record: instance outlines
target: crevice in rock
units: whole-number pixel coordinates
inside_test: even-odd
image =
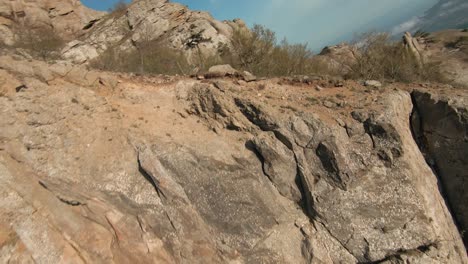
[[[61,14],[58,15],[60,16],[66,16],[72,13],[74,13],[74,10],[71,10],[71,11]]]
[[[85,203],[79,202],[81,201],[67,199],[63,197],[59,196],[56,196],[60,201],[68,205],[73,206],[78,206],[85,205]]]
[[[113,245],[114,241],[120,246],[120,242],[119,233],[117,229],[115,228],[114,224],[110,221],[109,217],[105,216],[104,217],[106,220],[108,224],[111,228],[113,236],[112,243]]]
[[[139,155],[138,156],[137,160],[138,166],[138,170],[141,175],[153,186],[156,192],[160,198],[167,198],[166,196],[159,186],[159,182],[155,182],[157,181],[142,167]]]
[[[285,146],[290,150],[293,151],[293,144],[289,138],[285,135],[279,131],[278,130],[274,130],[273,132],[276,138]]]
[[[342,173],[339,167],[338,163],[337,156],[333,150],[334,148],[329,146],[326,142],[320,142],[316,150],[316,155],[320,160],[323,167],[328,173],[330,177],[332,186],[334,185],[342,190],[346,191],[347,189],[346,182],[343,178],[347,173]]]
[[[425,134],[424,127],[425,122],[433,122],[434,120],[429,121],[424,119],[417,99],[414,92],[412,92],[411,97],[413,108],[410,118],[410,129],[413,138],[425,160],[427,164],[431,169],[437,178],[437,183],[439,191],[444,200],[446,206],[449,211],[456,226],[460,234],[462,230],[459,220],[453,209],[453,206],[450,201],[447,195],[448,190],[444,187],[444,180],[436,160],[429,149],[429,143],[427,138]],[[462,240],[463,238],[466,248],[468,245],[468,239],[462,235]]]
[[[298,205],[301,209],[305,215],[312,219],[316,216],[316,212],[314,212],[312,205],[312,198],[310,192],[307,192],[307,185],[305,177],[301,171],[300,165],[297,156],[293,151],[293,155],[296,166],[296,177],[294,181],[300,194],[301,199],[298,201],[296,201]],[[262,173],[267,177],[274,187],[278,190],[279,194],[288,199],[292,199],[284,195],[283,195],[276,185],[274,181],[265,169],[265,159],[252,141],[248,141],[245,145],[246,148],[254,153],[260,162],[262,167]],[[284,142],[276,137],[278,141],[279,141],[287,147],[289,147]],[[292,144],[291,147],[292,150]]]
[[[332,238],[338,243],[339,243],[341,247],[345,250],[352,256],[356,259],[356,256],[348,249],[344,243],[343,243],[334,235],[332,233],[326,226],[326,225],[322,223],[319,219],[317,219],[314,221],[314,225],[316,223],[321,225],[327,232],[331,237]],[[359,261],[358,263],[360,263]]]
[[[268,174],[265,170],[264,165],[265,161],[263,157],[260,152],[259,152],[255,146],[255,144],[250,140],[246,142],[245,146],[246,148],[254,153],[260,162],[262,166],[262,170],[263,174],[272,182],[273,186],[274,184],[272,180]]]
[[[87,30],[94,26],[99,20],[100,22],[100,19],[94,19],[90,21],[81,29],[83,30]]]
[[[301,195],[301,200],[297,202],[298,205],[304,213],[306,215],[312,220],[317,217],[317,213],[313,208],[313,198],[311,192],[307,190],[307,185],[308,187],[306,176],[303,171],[302,166],[294,150],[294,144],[298,146],[298,145],[282,132],[280,130],[277,124],[270,120],[261,111],[260,107],[236,98],[235,103],[239,110],[253,125],[257,126],[260,130],[273,133],[276,139],[288,149],[292,151],[296,167],[296,174],[295,183]],[[264,159],[252,142],[247,142],[246,147],[255,153],[262,165],[263,174],[268,177],[270,181],[274,184],[270,177],[266,172],[264,168]]]
[[[259,128],[264,131],[273,131],[278,128],[276,124],[275,124],[262,112],[261,108],[262,107],[251,102],[247,102],[241,99],[237,98],[234,99],[236,105],[239,109],[242,114],[253,124]]]
[[[358,262],[358,264],[375,264],[386,263],[393,260],[403,261],[402,255],[403,256],[413,256],[420,253],[424,254],[429,251],[432,247],[434,247],[438,244],[430,242],[432,243],[427,243],[417,247],[418,248],[406,249],[401,249],[392,254],[388,255],[385,257],[381,259],[373,261],[366,261]]]
[[[411,96],[413,108],[410,118],[410,128],[413,138],[420,150],[429,166],[433,171],[433,173],[437,176],[439,175],[437,166],[428,152],[427,141],[426,136],[425,138],[423,126],[425,121],[421,116],[419,107],[415,97],[412,92]],[[439,180],[438,183],[440,191],[442,191],[442,187],[440,183],[440,178],[438,177]]]
[[[57,194],[52,190],[42,181],[38,181],[38,184],[43,188],[48,191],[53,195],[61,202],[71,206],[82,206],[87,204],[77,200],[66,198],[58,194]]]
[[[296,161],[297,169],[297,174],[295,182],[301,194],[302,199],[298,203],[304,214],[309,217],[309,219],[313,220],[317,217],[318,213],[313,209],[313,199],[311,194],[310,191],[307,191],[307,181],[306,177],[303,172],[297,158],[296,154],[294,154],[294,157]]]
[[[80,250],[79,246],[67,236],[63,236],[65,240],[75,251],[80,260],[84,263],[87,263],[86,258],[83,256],[82,251],[83,250]],[[9,263],[11,262],[6,262]]]
[[[165,214],[171,226],[174,230],[175,231],[177,232],[178,231],[173,221],[167,211],[165,211]]]

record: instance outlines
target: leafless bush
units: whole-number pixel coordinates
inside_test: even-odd
[[[65,41],[50,27],[46,26],[42,27],[34,28],[30,26],[20,24],[16,31],[18,32],[16,40],[14,47],[24,49],[29,51],[32,56],[39,58],[43,60],[49,60],[56,59],[60,57],[60,52],[61,48],[65,45]]]
[[[138,44],[137,49],[130,51],[122,51],[117,48],[111,48],[109,49],[91,62],[91,66],[103,70],[125,72],[132,72],[144,74],[186,74],[190,71],[190,66],[182,53],[167,47],[165,44],[157,41],[149,41],[147,42]]]
[[[356,44],[360,54],[357,58],[357,62],[352,66],[352,70],[348,77],[354,79],[394,80],[395,81],[410,82],[424,80],[436,81],[440,82],[444,81],[440,72],[437,64],[425,63],[421,64],[405,47],[403,43],[392,41],[389,34],[383,33],[368,33]]]
[[[291,44],[285,39],[278,44],[276,38],[275,32],[261,25],[255,25],[250,31],[244,29],[236,30],[233,35],[232,42],[232,49],[221,52],[223,61],[232,65],[240,69],[249,71],[260,76],[284,76],[298,74],[306,74],[311,68],[310,66],[312,54],[305,44]]]
[[[128,5],[124,0],[120,0],[114,4],[115,5],[108,9],[110,17],[111,16],[119,16],[125,14],[125,13],[127,9]]]
[[[255,25],[251,31],[240,29],[235,31],[232,38],[232,52],[229,56],[232,61],[232,64],[239,68],[253,72],[260,75],[262,70],[265,67],[268,61],[267,56],[272,52],[275,47],[276,41],[276,37],[274,32],[260,25]]]

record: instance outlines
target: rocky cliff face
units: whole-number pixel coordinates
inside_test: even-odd
[[[418,143],[428,163],[436,174],[440,177],[441,188],[446,194],[448,203],[461,230],[468,230],[468,223],[467,204],[459,201],[468,201],[468,196],[464,187],[467,185],[468,175],[464,164],[468,164],[468,144],[467,140],[468,122],[468,114],[467,110],[468,106],[467,98],[463,97],[458,98],[446,95],[443,92],[439,94],[433,94],[422,91],[415,91],[413,94],[413,101],[415,105],[412,126]],[[468,242],[465,236],[465,244]]]
[[[38,27],[47,27],[51,28],[62,37],[69,40],[73,39],[83,34],[92,27],[92,25],[100,19],[105,14],[102,12],[94,11],[83,6],[79,0],[45,0],[35,1],[13,0],[0,0],[0,42],[9,45],[14,44],[16,34],[19,26],[31,29]]]
[[[466,87],[468,83],[468,69],[467,65],[468,59],[468,33],[463,30],[445,30],[429,34],[430,36],[413,38],[409,33],[405,33],[404,42],[405,44],[415,57],[422,63],[436,64],[439,65],[442,75],[448,80],[457,85]]]
[[[345,82],[343,87],[335,87],[324,81],[314,81],[307,84],[288,84],[278,79],[247,83],[233,79],[197,81],[180,77],[135,77],[92,71],[67,63],[51,64],[5,56],[0,58],[1,93],[0,102],[0,256],[1,262],[78,263],[100,262],[111,263],[411,263],[468,263],[466,251],[447,204],[454,214],[461,230],[466,227],[466,197],[461,186],[466,180],[466,91],[456,90],[444,95],[433,87],[418,91],[396,84],[379,90],[367,88],[353,82]],[[316,85],[326,88],[319,91],[312,88]]]
[[[424,89],[398,83],[370,88],[353,81],[301,77],[248,82],[211,73],[209,81],[170,76],[150,77],[94,71],[72,62],[86,62],[110,48],[133,49],[147,41],[163,41],[185,52],[188,57],[215,52],[220,45],[227,44],[234,29],[246,27],[241,21],[218,22],[205,13],[191,11],[181,5],[159,0],[134,1],[125,12],[105,16],[82,7],[78,1],[50,1],[0,1],[0,31],[14,36],[14,23],[50,26],[67,38],[79,38],[69,43],[63,54],[71,61],[44,62],[15,55],[0,56],[0,263],[374,263],[468,263],[462,236],[468,227],[466,183],[468,167],[467,124],[468,92],[428,85]],[[355,51],[347,46],[335,46],[319,55],[339,71],[341,64],[352,64],[356,59]],[[430,43],[416,49],[429,49]]]
[[[189,10],[186,6],[176,3],[172,3],[167,0],[141,0],[132,2],[125,12],[113,14],[98,22],[88,35],[80,39],[70,43],[64,51],[64,56],[73,61],[82,63],[94,58],[109,48],[116,48],[120,50],[136,49],[142,43],[150,41],[160,41],[172,48],[183,51],[189,59],[197,57],[201,54],[207,56],[216,54],[220,46],[229,44],[231,35],[234,29],[247,27],[241,20],[220,22],[212,18],[209,13]]]

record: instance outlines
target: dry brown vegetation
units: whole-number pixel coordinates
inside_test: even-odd
[[[17,31],[18,32],[16,40],[15,47],[27,50],[32,56],[44,60],[49,60],[58,59],[60,56],[60,50],[65,46],[65,42],[52,28],[47,26],[35,28],[33,28],[30,26],[19,24]]]
[[[346,77],[353,79],[364,79],[389,80],[405,82],[424,81],[428,81],[445,82],[440,71],[438,64],[430,63],[422,63],[417,60],[410,51],[406,49],[403,43],[392,41],[389,34],[383,33],[370,33],[363,36],[356,44],[359,55],[356,62],[352,67],[352,72]]]
[[[446,46],[448,48],[454,49],[458,49],[466,54],[468,54],[468,36],[460,36],[454,41],[447,43]]]
[[[291,44],[285,39],[278,42],[273,31],[260,25],[256,25],[250,30],[238,30],[234,32],[231,46],[219,46],[219,56],[205,57],[201,54],[190,64],[181,52],[168,48],[163,42],[144,40],[135,45],[136,50],[126,52],[110,49],[92,62],[92,66],[103,70],[133,72],[145,74],[189,74],[196,68],[203,71],[216,64],[230,64],[238,70],[246,70],[258,76],[272,77],[279,76],[306,75],[340,75],[335,69],[329,69],[326,62],[315,57],[305,44]],[[391,40],[389,35],[384,33],[368,33],[355,43],[358,55],[356,63],[351,66],[351,71],[344,77],[351,79],[367,79],[399,81],[403,82],[428,81],[445,82],[437,64],[429,63],[419,63],[405,47],[403,43]],[[427,34],[420,31],[421,36]]]
[[[128,5],[124,0],[120,0],[114,4],[108,11],[110,16],[119,16],[125,14]]]
[[[278,43],[274,32],[260,25],[255,25],[251,31],[243,30],[238,30],[234,32],[232,40],[232,49],[226,51],[221,55],[225,63],[229,63],[235,67],[242,70],[246,70],[260,76],[283,76],[305,74],[310,73],[312,68],[311,62],[312,54],[305,44],[291,44],[285,39]]]
[[[190,67],[184,55],[178,51],[169,48],[161,42],[155,41],[149,41],[138,44],[136,50],[128,51],[121,51],[116,48],[110,48],[96,59],[91,62],[91,66],[98,69],[110,71],[131,72],[145,74],[188,74]]]

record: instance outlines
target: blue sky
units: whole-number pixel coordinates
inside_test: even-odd
[[[279,39],[285,37],[292,42],[307,43],[312,50],[317,51],[325,46],[351,40],[358,34],[373,30],[390,31],[394,27],[419,15],[434,5],[438,0],[236,0],[173,0],[187,5],[192,9],[208,11],[216,18],[220,20],[239,18],[243,19],[250,26],[255,23],[264,25],[276,32]],[[81,0],[84,4],[95,9],[106,10],[118,0]]]

